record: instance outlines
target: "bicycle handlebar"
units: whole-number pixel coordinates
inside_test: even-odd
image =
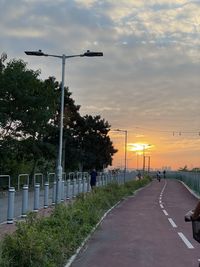
[[[192,218],[192,216],[194,213],[194,211],[193,210],[189,210],[191,211],[187,212],[184,218],[185,220],[185,222],[198,221],[200,221],[200,215],[195,219]]]
[[[192,220],[192,216],[194,212],[191,210],[188,212],[187,212],[184,218],[185,220],[185,222],[191,222]]]

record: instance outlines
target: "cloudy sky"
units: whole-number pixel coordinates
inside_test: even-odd
[[[0,43],[1,51],[8,53],[8,60],[14,58],[21,58],[28,62],[28,67],[35,69],[41,69],[41,79],[54,75],[59,81],[61,77],[61,61],[55,58],[29,57],[24,54],[24,50],[36,50],[41,49],[48,54],[69,55],[82,53],[87,50],[104,52],[104,57],[68,59],[66,66],[66,76],[65,85],[69,87],[76,104],[81,104],[81,114],[99,114],[109,122],[114,129],[128,130],[128,143],[134,143],[151,144],[151,148],[145,152],[151,159],[151,166],[159,168],[163,166],[170,166],[175,169],[186,165],[190,168],[200,166],[200,123],[199,119],[200,113],[200,1],[172,0],[68,0],[0,0]],[[112,132],[111,137],[116,147],[119,151],[114,160],[114,166],[124,166],[124,132]],[[132,151],[128,151],[128,167],[142,166],[142,158]]]

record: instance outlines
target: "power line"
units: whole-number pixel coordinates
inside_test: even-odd
[[[199,129],[197,130],[198,129],[194,130],[177,130],[179,131],[175,130],[162,130],[149,128],[136,126],[134,127],[133,128],[141,130],[149,131],[153,132],[166,133],[170,133],[174,136],[177,135],[181,136],[183,134],[196,134],[200,136],[200,131]],[[131,132],[131,130],[128,131]]]

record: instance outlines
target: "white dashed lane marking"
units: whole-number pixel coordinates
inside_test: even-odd
[[[173,220],[172,218],[168,218],[169,221],[173,228],[177,228],[177,226]]]
[[[166,210],[162,210],[165,215],[168,216],[168,214]]]
[[[194,249],[194,247],[190,242],[185,236],[183,233],[179,232],[178,233],[179,236],[185,244],[189,249]]]
[[[194,247],[191,243],[182,232],[177,232],[180,238],[184,243],[187,247],[189,249],[194,249]],[[162,196],[164,191],[167,184],[167,182],[165,182],[165,184],[163,188],[159,197],[159,203],[161,208],[163,212],[166,216],[169,216],[168,212],[164,209],[164,207],[162,203]],[[173,228],[177,228],[178,227],[172,218],[168,218],[168,220]],[[199,260],[200,262],[200,259]]]

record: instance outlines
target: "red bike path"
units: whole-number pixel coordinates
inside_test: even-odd
[[[193,209],[198,200],[178,181],[165,179],[160,182],[154,180],[147,186],[137,192],[134,196],[130,197],[123,201],[107,215],[98,228],[94,233],[71,265],[71,267],[129,267],[133,266],[138,267],[198,267],[198,259],[200,259],[200,244],[195,241],[192,236],[192,228],[191,223],[184,222],[184,216],[188,210]]]

